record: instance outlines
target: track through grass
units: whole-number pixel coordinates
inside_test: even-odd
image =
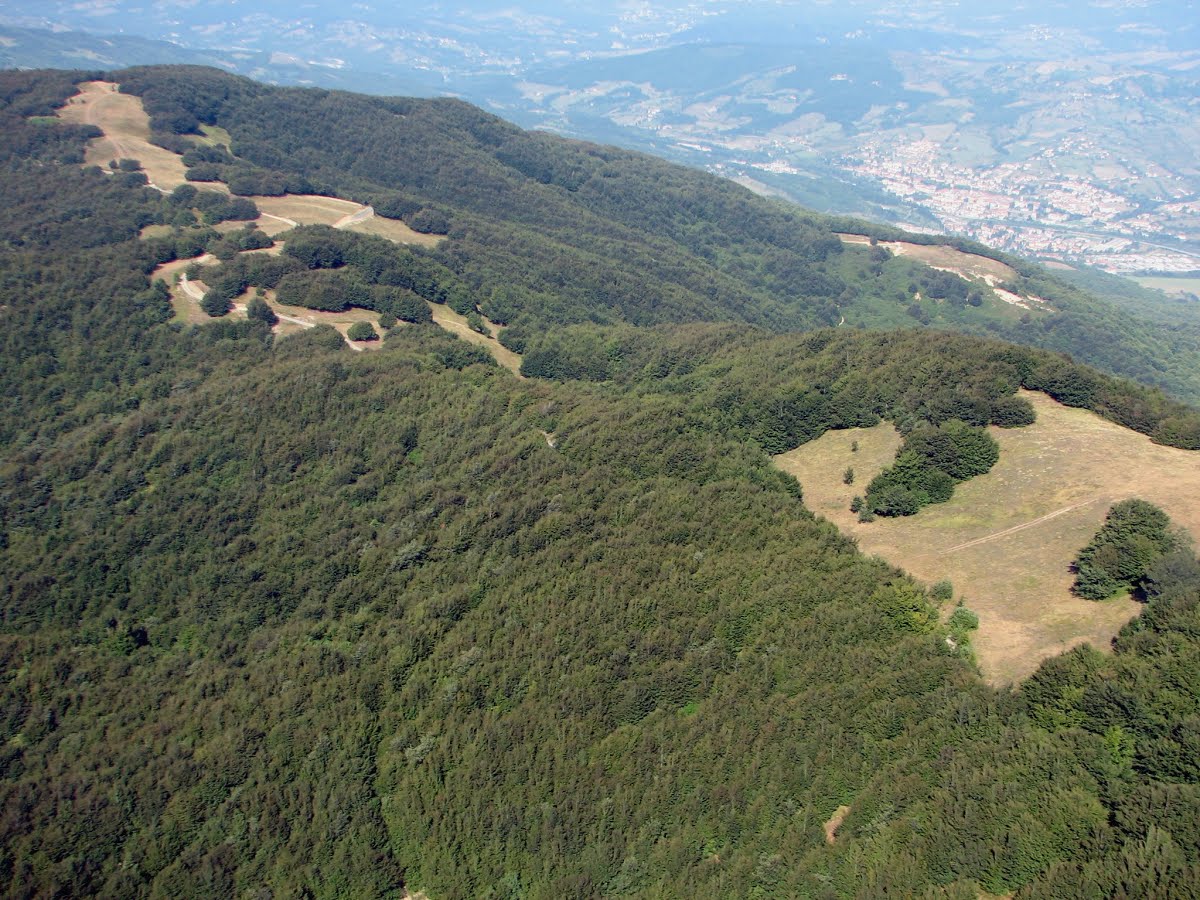
[[[1086,641],[1104,650],[1121,626],[1137,613],[1141,606],[1128,596],[1098,603],[1072,596],[1070,562],[1100,526],[1111,503],[1136,496],[1161,506],[1177,525],[1200,537],[1200,453],[1155,445],[1148,438],[1084,410],[1064,407],[1042,394],[1023,392],[1037,410],[1038,422],[1023,429],[991,429],[1001,446],[1000,460],[991,472],[958,486],[951,501],[927,507],[914,517],[860,523],[849,510],[850,502],[893,457],[901,437],[890,424],[833,432],[775,459],[778,465],[801,481],[806,504],[854,537],[864,552],[879,555],[929,583],[947,578],[981,620],[974,644],[982,672],[992,683],[1003,684],[1028,676],[1044,658]],[[842,483],[846,467],[855,468],[855,484]]]

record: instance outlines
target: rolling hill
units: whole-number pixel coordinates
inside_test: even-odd
[[[218,228],[231,200],[147,186],[146,172],[85,164],[98,129],[54,115],[95,72],[2,73],[0,94],[0,494],[0,890],[8,896],[397,896],[421,890],[432,898],[915,896],[1186,896],[1200,890],[1200,771],[1197,767],[1200,571],[1186,553],[1154,571],[1143,615],[1120,631],[1110,654],[1086,646],[1047,660],[1016,690],[992,688],[943,624],[927,588],[815,516],[771,456],[835,430],[891,422],[908,435],[951,423],[954,435],[1031,421],[1025,387],[1180,448],[1200,444],[1200,414],[1159,392],[1041,348],[951,331],[952,327],[1092,346],[1094,361],[1188,385],[1186,351],[1136,355],[1160,331],[1014,260],[1013,294],[1047,301],[1024,321],[981,283],[962,289],[923,264],[871,244],[867,227],[768,203],[732,185],[623,151],[522,132],[465,104],[274,89],[204,69],[139,69],[108,75],[144,101],[158,140],[212,184],[342,197],[447,238],[428,248],[311,224],[282,232],[283,251],[255,271]],[[421,316],[391,329],[377,353],[355,353],[327,326],[281,337],[263,320],[218,315],[195,326],[172,320],[169,286],[150,277],[161,265],[211,248],[232,280],[269,275],[304,298],[428,303],[501,321],[525,379]],[[910,278],[923,296],[909,329],[846,327],[888,324]]]
[[[966,304],[969,293],[912,260],[841,245],[837,232],[863,233],[884,240],[932,241],[863,222],[826,217],[761,198],[728,181],[639,154],[525,131],[459,101],[374,98],[319,90],[272,88],[210,70],[165,67],[130,69],[112,76],[143,101],[160,129],[218,125],[231,135],[232,167],[299,178],[321,192],[434,218],[455,238],[438,257],[477,292],[493,281],[506,284],[503,296],[481,304],[493,320],[512,323],[508,338],[517,343],[548,325],[587,321],[638,324],[696,321],[740,321],[779,330],[839,324],[892,327],[904,323],[950,328],[1058,350],[1114,373],[1161,386],[1184,399],[1200,398],[1200,339],[1063,283],[1046,270],[1020,262],[1014,292],[1046,300],[1034,310],[1017,307],[978,284],[979,306]],[[957,246],[995,256],[978,245]],[[577,274],[564,284],[564,269]]]

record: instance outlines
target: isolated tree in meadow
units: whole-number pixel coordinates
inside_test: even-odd
[[[229,299],[225,296],[223,292],[215,290],[208,290],[199,303],[201,309],[211,317],[217,317],[226,315],[229,311],[230,307]]]
[[[278,317],[268,304],[260,297],[260,296],[256,295],[250,299],[247,305],[247,318],[263,322],[273,327],[278,321]]]
[[[374,328],[370,322],[360,321],[352,324],[347,331],[347,337],[353,341],[365,341],[376,340],[378,336]]]
[[[474,331],[485,336],[490,336],[490,333],[485,324],[481,316],[478,312],[472,310],[466,314],[467,325]]]

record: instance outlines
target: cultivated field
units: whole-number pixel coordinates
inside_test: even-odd
[[[149,143],[149,119],[139,97],[120,93],[116,84],[100,81],[81,83],[79,94],[69,99],[57,114],[66,121],[98,126],[105,135],[88,143],[85,158],[85,164],[107,167],[110,161],[125,158],[138,159],[153,185],[168,191],[183,183],[185,169],[180,156]]]
[[[1188,293],[1200,295],[1200,278],[1196,277],[1147,276],[1143,277],[1137,277],[1133,279],[1143,287],[1160,290],[1169,295]]]
[[[1039,414],[1035,425],[1017,429],[991,429],[1001,446],[1001,459],[990,473],[958,486],[951,502],[927,507],[916,516],[862,524],[848,509],[851,500],[893,457],[901,439],[891,425],[832,432],[775,460],[802,483],[806,505],[854,537],[864,552],[878,555],[929,583],[949,578],[967,606],[979,614],[980,628],[973,640],[982,671],[991,683],[1005,684],[1028,676],[1042,659],[1086,641],[1103,650],[1121,626],[1137,613],[1140,605],[1127,597],[1095,604],[1070,595],[1070,562],[1098,529],[1111,503],[1136,496],[1160,505],[1174,521],[1200,538],[1200,453],[1153,445],[1149,439],[1083,410],[1066,408],[1041,394],[1025,393]],[[845,468],[855,468],[855,485],[842,484]],[[859,452],[851,452],[851,441],[858,441]]]

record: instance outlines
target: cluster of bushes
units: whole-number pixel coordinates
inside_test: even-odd
[[[298,227],[286,236],[284,252],[277,257],[263,255],[239,256],[205,272],[205,282],[211,287],[203,303],[210,315],[223,315],[231,300],[251,286],[276,290],[276,298],[282,304],[338,313],[352,306],[373,310],[406,322],[426,322],[432,320],[425,298],[446,302],[448,291],[438,279],[444,274],[456,297],[465,296],[465,288],[444,269],[427,258],[398,247],[384,239],[339,231],[323,226]],[[242,249],[252,249],[260,232],[234,232],[221,243],[236,241]],[[419,287],[426,293],[418,294],[413,287]],[[473,303],[465,308],[474,312]]]
[[[189,184],[184,184],[176,188],[170,196],[170,200],[178,209],[194,209],[199,213],[203,222],[210,225],[225,221],[247,221],[259,218],[260,212],[252,201],[243,197],[233,197],[217,191],[200,190]],[[185,218],[176,218],[176,224],[186,224]]]
[[[350,325],[347,331],[347,338],[352,341],[371,341],[379,339],[374,327],[370,322],[364,321],[360,321]]]
[[[421,301],[443,303],[465,316],[476,309],[472,293],[468,285],[429,255],[413,249],[400,247],[383,238],[334,229],[327,226],[305,226],[288,233],[283,253],[313,272],[316,281],[333,287],[333,291],[351,292],[363,302],[346,301],[353,305],[362,305],[393,313],[397,318],[408,321],[428,321],[428,310]],[[346,283],[342,285],[333,280],[334,270]],[[371,290],[358,291],[357,285]],[[294,281],[298,289],[300,278]]]
[[[1103,525],[1089,544],[1081,550],[1074,562],[1076,577],[1073,588],[1075,593],[1087,599],[1102,600],[1119,592],[1142,586],[1147,574],[1160,558],[1183,549],[1179,537],[1171,531],[1169,518],[1160,508],[1139,498],[1118,502],[1110,508]]]
[[[221,260],[226,262],[232,260],[238,253],[247,251],[267,249],[274,245],[273,239],[264,232],[259,229],[251,222],[242,228],[231,231],[209,243],[208,251]]]
[[[969,283],[961,277],[954,273],[931,269],[922,273],[919,279],[919,289],[923,296],[931,299],[942,300],[961,305],[965,305],[971,292]]]
[[[421,233],[441,235],[449,234],[451,226],[451,214],[447,209],[400,194],[390,193],[373,198],[372,205],[377,215],[388,218],[402,220],[414,230]]]
[[[313,271],[303,270],[285,275],[279,282],[276,289],[276,295],[279,302],[286,305],[303,307],[320,311],[339,312],[351,306],[367,308],[370,303],[371,293],[368,285],[352,270],[321,270]]]
[[[999,446],[985,429],[957,420],[951,420],[938,425],[922,425],[907,436],[897,455],[895,463],[872,480],[859,509],[860,515],[868,519],[873,515],[902,516],[914,514],[926,505],[948,501],[952,495],[955,484],[990,470],[999,457]]]
[[[211,316],[220,316],[228,312],[230,303],[250,287],[255,287],[263,290],[276,288],[288,274],[300,271],[301,267],[296,261],[284,256],[255,255],[240,255],[222,265],[204,270],[203,278],[208,290],[201,302],[201,308]]]
[[[225,182],[232,194],[243,196],[279,196],[289,193],[305,194],[313,191],[313,185],[303,176],[265,169],[241,161],[222,145],[210,146],[198,146],[189,144],[182,154],[182,160],[187,168],[185,177],[192,182]]]

